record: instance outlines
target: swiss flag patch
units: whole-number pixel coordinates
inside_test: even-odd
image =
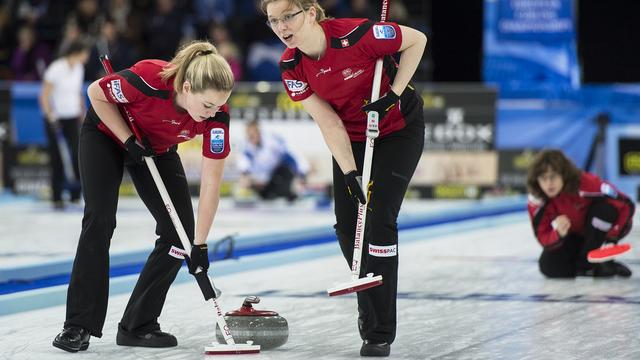
[[[342,39],[341,42],[342,47],[348,47],[349,45],[349,40],[347,39]]]

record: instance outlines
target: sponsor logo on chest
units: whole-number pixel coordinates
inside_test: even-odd
[[[183,129],[185,130],[181,130],[177,137],[180,138],[188,140],[192,138],[192,137],[189,130]]]
[[[342,73],[343,79],[346,81],[357,77],[365,71],[363,69],[359,69],[354,72],[351,68],[348,68],[342,71]]]
[[[181,124],[181,123],[177,121],[172,119],[170,120],[163,119],[162,121],[163,123],[167,123],[171,125],[175,125],[176,126]]]
[[[316,75],[316,77],[320,77],[318,76],[326,74],[332,70],[330,66],[329,68],[325,69],[322,69],[322,67]]]

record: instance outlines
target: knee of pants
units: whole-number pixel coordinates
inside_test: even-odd
[[[574,264],[563,263],[559,261],[553,256],[551,256],[547,253],[543,253],[539,260],[539,269],[541,273],[545,276],[549,278],[568,278],[575,277],[575,268]]]
[[[396,219],[383,214],[383,215],[372,213],[370,217],[367,219],[368,225],[367,235],[369,243],[381,246],[395,245],[398,241],[398,231]]]
[[[163,266],[168,270],[174,270],[177,272],[182,265],[185,258],[188,254],[182,248],[182,246],[178,246],[170,244],[164,243],[158,243],[154,249],[154,253],[159,255],[164,264]]]
[[[616,220],[618,216],[618,211],[610,204],[603,201],[594,203],[590,208],[587,217],[587,226],[591,227],[597,230],[604,232],[608,232],[611,228]]]
[[[83,230],[91,232],[97,231],[103,234],[106,234],[110,239],[116,226],[116,218],[115,214],[102,212],[98,211],[89,211],[85,213],[82,222],[83,226]]]
[[[334,227],[336,234],[342,252],[348,263],[350,264],[352,260],[353,253],[354,239],[355,234],[354,227],[348,230],[343,226],[336,224]]]

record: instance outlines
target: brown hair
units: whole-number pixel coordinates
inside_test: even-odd
[[[528,170],[527,187],[531,194],[539,198],[546,199],[547,197],[540,187],[538,181],[538,177],[550,170],[555,172],[561,175],[564,185],[562,191],[568,193],[577,193],[580,182],[581,170],[576,167],[560,150],[549,149],[544,150],[537,154]]]
[[[194,41],[185,45],[176,53],[175,57],[171,60],[170,65],[164,68],[160,75],[164,82],[174,76],[174,89],[177,93],[181,93],[183,84],[186,80],[190,82],[192,91],[196,93],[202,92],[211,89],[219,91],[231,91],[234,85],[234,80],[232,71],[228,63],[218,52],[214,45],[207,41]]]
[[[296,6],[305,11],[308,11],[311,7],[315,7],[316,11],[316,21],[320,22],[328,18],[325,13],[324,9],[318,4],[317,0],[286,0],[290,3],[290,8]],[[267,14],[266,7],[270,4],[281,0],[261,0],[260,5],[261,9],[265,15]]]

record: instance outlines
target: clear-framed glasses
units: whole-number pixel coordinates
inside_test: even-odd
[[[282,17],[278,18],[271,18],[267,20],[266,19],[266,23],[269,27],[273,28],[276,28],[281,22],[286,25],[290,24],[297,15],[303,12],[303,10],[300,10],[300,11],[290,14],[283,15]]]

